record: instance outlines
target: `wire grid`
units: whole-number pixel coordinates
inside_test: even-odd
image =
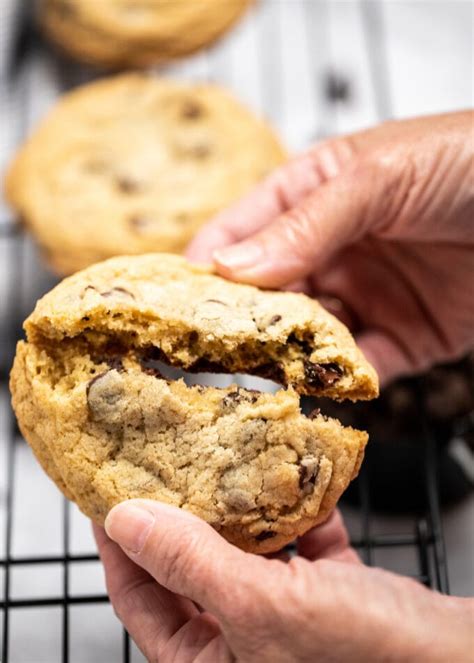
[[[62,611],[61,659],[63,663],[70,661],[70,610],[72,606],[108,602],[106,594],[74,594],[71,590],[70,565],[79,562],[87,564],[97,562],[96,554],[72,554],[70,548],[71,523],[69,503],[64,498],[62,510],[62,550],[60,554],[41,556],[13,556],[12,551],[13,513],[19,436],[13,413],[8,410],[5,437],[1,443],[6,445],[6,489],[5,550],[0,559],[0,568],[4,571],[2,600],[0,606],[2,625],[1,662],[8,663],[10,650],[10,626],[12,611],[30,608],[60,607]],[[365,562],[370,565],[374,563],[374,552],[386,548],[412,548],[416,553],[416,567],[411,575],[425,585],[445,593],[449,591],[446,561],[438,494],[435,442],[422,408],[420,414],[423,421],[423,439],[419,441],[424,447],[426,507],[425,513],[415,519],[412,531],[396,535],[377,535],[373,533],[372,513],[369,495],[371,468],[367,461],[363,466],[359,481],[361,534],[352,543],[360,552]],[[4,357],[0,370],[1,388],[6,389],[9,369],[17,339],[21,337],[21,321],[26,315],[20,294],[25,292],[26,240],[18,226],[13,221],[0,225],[0,239],[5,245],[7,283],[5,287],[7,295],[5,337],[2,344]],[[263,107],[269,117],[277,118],[285,101],[282,97],[278,72],[283,65],[280,50],[282,35],[274,10],[277,3],[267,2],[260,11],[249,18],[257,24],[261,47],[257,57]],[[358,3],[363,29],[377,115],[380,120],[391,116],[389,75],[384,45],[382,6],[369,0]],[[12,569],[32,564],[37,569],[51,564],[60,564],[62,569],[62,586],[60,595],[23,598],[13,598],[11,594]],[[307,56],[311,62],[315,55],[313,34],[319,35],[319,45],[330,49],[328,30],[328,6],[326,2],[307,2],[301,4],[307,31]],[[313,138],[335,132],[334,107],[342,97],[341,83],[331,78],[329,69],[325,97],[318,96],[319,122]],[[220,80],[229,73],[230,63],[222,49],[214,48],[200,56],[208,69],[208,77]],[[71,66],[62,82],[64,90],[87,78],[82,69]],[[19,142],[27,126],[28,106],[28,82],[24,86],[24,95],[22,129],[17,137]],[[123,631],[122,658],[124,663],[131,662],[131,644],[128,634]],[[26,40],[36,40],[35,35],[27,30]],[[320,80],[314,80],[314,95],[320,87]],[[266,48],[270,42],[273,49]]]

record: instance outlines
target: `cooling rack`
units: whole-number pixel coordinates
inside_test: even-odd
[[[324,2],[280,2],[270,0],[255,8],[235,33],[216,46],[181,64],[170,68],[166,73],[197,79],[211,79],[227,84],[281,128],[296,149],[313,140],[339,130],[338,119],[351,93],[352,79],[333,68],[330,55],[335,40],[330,28],[330,6]],[[15,554],[13,547],[16,504],[20,497],[18,486],[21,476],[19,458],[26,447],[17,429],[13,414],[7,405],[8,373],[17,340],[21,337],[21,321],[28,313],[35,298],[52,283],[50,276],[37,274],[30,242],[13,219],[5,217],[0,225],[0,236],[4,300],[2,307],[0,389],[3,404],[0,467],[4,489],[0,496],[4,509],[0,523],[4,548],[0,553],[0,662],[12,663],[12,622],[21,613],[28,620],[29,608],[44,611],[54,607],[60,611],[60,628],[55,627],[56,660],[65,663],[76,660],[71,642],[74,609],[78,606],[91,606],[109,601],[105,593],[77,593],[72,586],[71,575],[77,564],[83,568],[98,563],[96,554],[79,554],[71,548],[72,529],[71,507],[66,500],[62,503],[60,551],[53,554]],[[364,465],[357,485],[360,506],[356,512],[360,533],[352,541],[367,564],[373,564],[379,550],[410,548],[412,563],[407,573],[426,585],[445,593],[449,590],[437,481],[437,452],[428,419],[421,408],[419,417],[424,423],[419,444],[423,450],[423,476],[424,508],[413,516],[411,525],[398,534],[382,535],[374,531],[370,491],[372,466],[369,459]],[[13,141],[19,142],[28,129],[38,88],[37,78],[45,63],[56,68],[61,90],[65,90],[91,78],[94,74],[78,65],[62,61],[48,51],[35,29],[31,17],[26,14],[18,28],[15,51],[11,63],[11,75],[15,82],[18,116]],[[372,98],[372,117],[366,115],[368,123],[391,116],[390,79],[384,47],[383,16],[379,2],[352,3],[349,9],[362,27],[362,40],[359,45],[367,62],[367,78]],[[37,578],[51,565],[61,570],[60,589],[54,594],[15,596],[12,590],[14,573],[27,567]],[[137,658],[127,633],[122,632],[121,661],[127,663]],[[299,37],[288,33],[287,22],[291,10],[294,23],[299,25]],[[294,71],[298,72],[298,99],[292,97]],[[296,101],[305,111],[295,115],[291,109]],[[295,62],[289,71],[287,60],[291,54]],[[119,660],[111,655],[106,660]]]

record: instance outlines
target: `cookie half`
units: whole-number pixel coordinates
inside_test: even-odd
[[[149,254],[140,256],[123,256],[95,265],[66,279],[38,302],[34,311],[25,324],[29,341],[43,345],[79,340],[99,353],[109,346],[133,350],[146,357],[162,361],[191,372],[246,373],[271,379],[284,386],[292,386],[300,394],[355,400],[372,398],[379,394],[376,373],[357,347],[347,328],[314,300],[302,294],[261,290],[253,286],[234,283],[213,274],[209,268],[192,264],[181,257],[168,254]]]
[[[284,151],[272,130],[221,88],[211,85],[185,84],[138,74],[127,74],[82,86],[61,99],[15,157],[6,178],[6,198],[35,236],[49,264],[60,274],[67,274],[114,255],[155,251],[181,252],[200,227],[216,213],[240,197],[285,159]]]
[[[11,377],[13,404],[22,432],[43,466],[62,491],[96,522],[102,523],[111,506],[127,498],[144,497],[160,500],[189,510],[206,520],[231,542],[250,552],[270,552],[278,549],[326,518],[359,468],[368,436],[318,413],[308,418],[300,412],[298,393],[316,393],[341,398],[369,398],[377,393],[376,375],[356,347],[347,329],[314,301],[302,295],[264,291],[226,281],[173,255],[156,254],[115,258],[71,276],[43,298],[25,324],[28,341],[19,343]],[[234,386],[225,389],[186,385],[183,380],[167,380],[162,373],[162,360],[194,370],[221,370],[259,374],[272,372],[290,387],[271,395]]]
[[[250,0],[149,0],[137,2],[133,0],[42,0],[40,7],[40,19],[45,32],[60,48],[78,60],[91,64],[115,68],[142,66],[165,61],[189,54],[213,42],[226,31],[241,15],[250,4]]]

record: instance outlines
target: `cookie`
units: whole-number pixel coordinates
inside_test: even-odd
[[[40,6],[40,20],[47,36],[63,50],[78,60],[95,65],[115,68],[138,67],[165,61],[191,53],[213,42],[237,20],[250,4],[250,0],[151,0],[138,2],[131,0],[43,0]]]
[[[219,87],[178,83],[138,74],[128,74],[85,85],[62,98],[14,159],[6,178],[6,197],[35,236],[52,268],[60,274],[68,274],[113,255],[159,251],[181,252],[202,224],[220,210],[241,196],[285,158],[283,148],[270,128]]]
[[[25,325],[29,340],[42,345],[84,340],[99,352],[111,342],[118,348],[132,349],[142,355],[193,372],[246,373],[271,379],[284,386],[292,386],[299,394],[354,400],[371,399],[379,393],[376,373],[357,347],[347,328],[313,299],[298,293],[261,290],[253,286],[234,283],[211,273],[210,268],[192,264],[181,257],[168,254],[148,254],[136,257],[123,256],[95,265],[66,279],[39,301]]]
[[[348,331],[319,305],[303,295],[261,291],[254,287],[227,282],[205,269],[191,265],[178,256],[157,254],[110,259],[64,280],[40,301],[25,325],[27,340],[19,343],[11,376],[13,404],[21,430],[45,470],[67,497],[75,501],[84,513],[100,524],[112,506],[126,498],[144,497],[159,500],[187,509],[206,520],[229,541],[248,551],[261,553],[275,551],[326,518],[360,466],[368,436],[318,413],[308,417],[300,412],[298,392],[367,398],[377,393],[376,375],[357,349]],[[273,395],[233,386],[223,389],[167,379],[164,361],[195,370],[209,369],[261,373],[261,366],[279,365],[289,387]],[[314,385],[313,374],[300,377],[295,363],[318,365],[315,374],[327,376]],[[303,346],[293,341],[301,336]]]

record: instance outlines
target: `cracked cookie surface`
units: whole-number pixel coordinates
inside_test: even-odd
[[[204,222],[246,192],[284,159],[284,151],[272,130],[220,87],[204,84],[185,84],[138,74],[125,74],[85,85],[64,96],[50,112],[16,156],[8,172],[6,183],[6,197],[36,238],[48,263],[59,273],[67,274],[114,255],[155,251],[181,251]]]
[[[87,63],[116,68],[131,66],[141,66],[171,59],[191,53],[213,42],[235,22],[250,4],[250,0],[179,0],[149,0],[138,2],[134,0],[43,0],[40,6],[41,23],[47,35],[65,51],[74,57]]]

